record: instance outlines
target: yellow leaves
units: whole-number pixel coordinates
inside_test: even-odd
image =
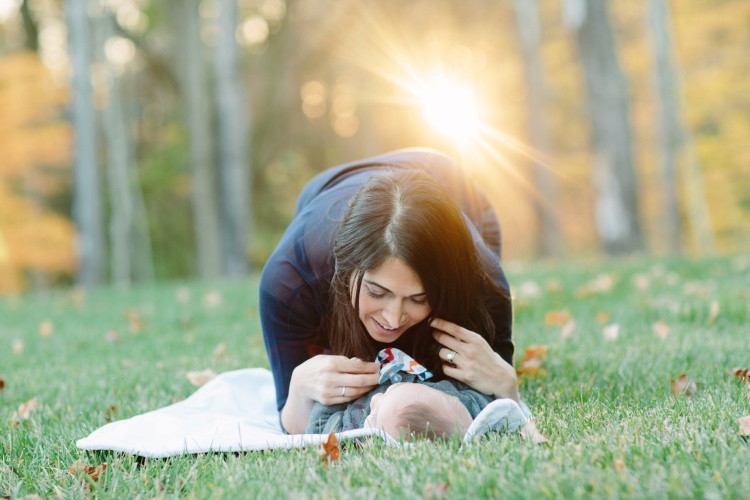
[[[668,325],[662,321],[656,321],[652,326],[653,333],[660,338],[664,339],[669,335],[670,329]]]
[[[218,307],[223,303],[223,298],[221,294],[217,291],[209,291],[204,295],[203,299],[203,303],[205,307],[209,309],[213,309]]]
[[[626,468],[625,462],[623,459],[617,458],[619,459],[615,459],[613,463],[614,467],[617,472],[623,472]]]
[[[215,348],[213,352],[213,356],[217,360],[221,358],[225,355],[227,350],[227,346],[225,342],[220,342]]]
[[[38,330],[41,337],[45,338],[49,338],[52,334],[54,328],[52,322],[48,320],[45,320],[40,323]]]
[[[22,340],[16,338],[13,342],[12,346],[12,350],[15,355],[20,355],[24,350],[25,346]]]
[[[100,478],[105,472],[108,466],[107,463],[103,463],[97,466],[92,466],[86,465],[79,459],[67,468],[71,475],[82,478],[85,474],[93,480],[91,481],[98,482]]]
[[[611,316],[611,314],[607,311],[598,311],[595,317],[597,321],[601,324],[606,324],[609,320]]]
[[[529,422],[520,429],[519,433],[522,439],[531,441],[534,444],[544,444],[549,445],[549,440],[537,429],[536,425],[537,419],[530,419]]]
[[[132,333],[137,333],[141,331],[145,328],[145,321],[142,316],[137,310],[133,309],[128,309],[125,313],[129,328]]]
[[[119,342],[121,338],[120,333],[116,330],[108,330],[105,334],[105,341],[110,343]]]
[[[535,376],[546,376],[546,371],[542,366],[547,354],[547,350],[546,346],[531,346],[525,349],[522,359],[519,362],[519,368],[516,369],[516,373],[520,376],[524,375]]]
[[[576,325],[575,321],[572,319],[564,324],[561,330],[561,336],[566,339],[571,338],[575,335],[575,329]]]
[[[571,313],[567,310],[561,310],[557,311],[553,310],[554,311],[548,311],[545,315],[545,325],[548,326],[564,326],[567,322],[571,320]]]
[[[11,418],[11,422],[14,427],[18,426],[22,420],[27,420],[30,416],[30,414],[40,408],[40,404],[34,399],[32,399],[20,405],[17,411],[12,414]]]
[[[707,321],[707,325],[710,326],[714,324],[719,314],[720,308],[718,301],[715,300],[711,302],[710,308],[709,317]]]
[[[670,378],[672,385],[672,394],[675,396],[684,395],[690,397],[696,393],[697,387],[697,382],[689,379],[687,375],[683,373],[676,379]]]
[[[327,463],[334,462],[339,460],[340,456],[340,449],[338,445],[338,440],[335,434],[331,432],[328,437],[326,441],[322,443],[322,448],[319,452],[320,459]]]
[[[192,384],[197,387],[201,387],[211,380],[216,377],[216,373],[210,369],[206,369],[201,371],[193,371],[186,373],[186,377],[190,382]]]
[[[614,277],[610,274],[605,273],[598,276],[578,289],[577,294],[578,297],[587,297],[593,295],[610,293],[615,283]]]
[[[104,417],[106,422],[111,422],[112,416],[116,413],[117,409],[117,407],[113,405],[112,404],[104,413]]]

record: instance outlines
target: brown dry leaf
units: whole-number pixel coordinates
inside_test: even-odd
[[[322,443],[322,449],[319,453],[322,460],[329,462],[338,461],[340,456],[340,449],[338,445],[338,440],[335,434],[331,432],[328,437],[326,441]]]
[[[23,341],[19,339],[15,339],[13,342],[12,346],[12,350],[15,355],[19,355],[20,354],[24,351],[24,346],[25,348]]]
[[[45,320],[40,323],[38,330],[40,336],[44,338],[48,338],[52,335],[53,331],[53,323],[49,320]]]
[[[707,323],[709,326],[714,324],[718,316],[720,310],[720,306],[718,302],[718,301],[713,300],[710,306],[710,314]]]
[[[624,471],[626,467],[623,459],[615,459],[614,462],[614,467],[616,471],[620,472]]]
[[[216,377],[216,373],[210,369],[206,369],[201,371],[191,371],[186,374],[187,379],[194,385],[197,387],[201,387],[211,380]]]
[[[448,482],[441,482],[439,483],[430,483],[426,485],[423,491],[423,498],[437,498],[441,497],[445,493],[449,486]]]
[[[227,347],[226,343],[222,342],[215,347],[215,348],[213,352],[214,359],[218,359],[222,357],[226,354],[227,348]]]
[[[744,368],[735,367],[730,370],[730,373],[733,373],[740,381],[750,383],[750,369]]]
[[[741,436],[745,436],[750,437],[750,415],[738,418],[739,426],[739,431]]]
[[[546,346],[531,346],[525,349],[523,357],[519,362],[519,367],[515,370],[518,375],[538,375],[542,376],[546,375],[546,371],[542,366],[544,360],[547,354],[547,350]]]
[[[609,341],[613,341],[617,339],[619,335],[619,331],[620,327],[619,324],[615,323],[607,326],[603,328],[602,332],[604,339]]]
[[[532,441],[532,443],[537,444],[549,444],[549,440],[536,428],[537,419],[530,419],[529,422],[520,429],[520,435],[523,439]]]
[[[697,382],[689,379],[687,375],[683,373],[675,380],[670,377],[672,385],[672,391],[673,395],[678,396],[682,394],[688,397],[690,397],[696,393],[697,387]]]
[[[84,474],[88,475],[93,481],[98,481],[99,479],[105,472],[107,467],[107,463],[103,463],[97,466],[92,466],[86,465],[79,459],[71,465],[68,469],[71,474],[72,475],[77,477]]]
[[[669,325],[662,321],[658,321],[652,325],[652,329],[655,335],[661,338],[661,339],[665,339],[668,335],[670,331]]]
[[[215,291],[209,291],[204,295],[203,299],[203,303],[206,308],[217,308],[222,304],[223,300],[222,296],[219,292]]]
[[[4,389],[5,387],[5,381],[3,377],[1,375],[0,378],[0,390]]]
[[[597,321],[601,324],[606,324],[609,320],[611,316],[611,314],[607,311],[598,311],[595,316]]]
[[[108,330],[105,334],[105,339],[106,341],[111,343],[118,342],[121,340],[121,336],[117,330]]]
[[[555,325],[558,326],[563,326],[571,319],[571,315],[569,311],[565,310],[558,311],[548,311],[545,315],[545,326],[551,326]]]
[[[576,324],[574,320],[571,319],[562,327],[561,332],[562,337],[567,339],[568,338],[572,338],[575,334],[575,328]]]
[[[145,328],[145,322],[141,314],[137,310],[133,309],[128,309],[125,314],[128,322],[129,328],[132,333],[137,333],[141,331]]]
[[[104,413],[105,421],[107,422],[111,422],[112,415],[117,411],[117,407],[113,405],[108,408]]]
[[[12,414],[11,418],[11,422],[14,427],[19,425],[21,420],[25,420],[29,418],[31,413],[39,408],[40,404],[34,399],[32,399],[20,405],[17,411]]]

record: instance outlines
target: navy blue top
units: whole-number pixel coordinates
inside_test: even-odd
[[[286,403],[292,372],[299,365],[315,355],[329,352],[329,338],[323,328],[334,265],[332,251],[337,228],[352,197],[369,177],[384,167],[422,170],[430,174],[445,186],[464,214],[464,219],[473,235],[480,260],[486,271],[502,289],[509,291],[508,284],[500,264],[501,246],[500,226],[491,205],[464,174],[461,168],[448,157],[436,151],[424,149],[407,149],[328,169],[314,177],[300,193],[294,217],[263,269],[260,285],[260,314],[266,349],[274,379],[279,412]],[[511,365],[514,348],[511,338],[512,314],[510,300],[495,294],[490,303],[496,330],[492,348]],[[398,339],[395,343],[379,346],[377,350],[390,346],[398,348]]]

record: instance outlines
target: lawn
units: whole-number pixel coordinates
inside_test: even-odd
[[[0,300],[0,432],[0,496],[82,497],[93,493],[108,497],[291,497],[298,498],[430,496],[461,497],[720,497],[747,498],[750,491],[750,443],[741,438],[738,418],[750,415],[750,387],[729,371],[735,367],[750,368],[750,257],[726,257],[700,261],[639,259],[621,262],[546,264],[509,263],[507,269],[515,297],[516,365],[528,346],[546,346],[543,370],[521,378],[521,391],[550,445],[534,445],[515,436],[492,435],[460,451],[457,443],[419,443],[411,448],[385,447],[379,440],[343,448],[339,462],[326,464],[315,449],[238,454],[209,454],[160,460],[139,460],[128,455],[78,450],[74,442],[110,420],[127,418],[184,399],[195,390],[185,373],[210,368],[217,373],[245,367],[267,367],[257,309],[257,280],[159,285],[125,290],[110,288],[88,293],[66,290]],[[99,481],[82,482],[67,471],[79,459],[87,465],[109,464]],[[674,396],[671,380],[685,373],[696,389]],[[33,399],[40,404],[26,419],[12,418],[21,404]],[[568,313],[576,327],[564,327]]]

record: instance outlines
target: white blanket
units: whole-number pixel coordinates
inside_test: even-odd
[[[328,435],[316,434],[286,435],[280,426],[271,371],[256,368],[232,371],[221,374],[199,389],[184,401],[124,420],[110,423],[96,430],[76,443],[79,448],[86,450],[114,450],[147,457],[159,457],[210,452],[233,452],[300,447],[324,442]],[[464,442],[489,431],[517,432],[531,416],[525,404],[518,405],[512,399],[495,400],[477,416],[464,437]],[[390,444],[396,444],[395,440],[382,431],[375,429],[355,429],[338,434],[339,439],[354,438],[372,435],[378,436]]]

